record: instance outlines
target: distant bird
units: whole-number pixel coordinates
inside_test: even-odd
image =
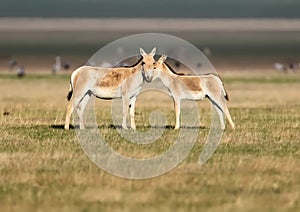
[[[10,72],[11,71],[16,67],[17,63],[17,61],[13,59],[8,62],[9,68]]]
[[[52,74],[55,74],[61,70],[62,66],[61,61],[62,63],[61,58],[60,56],[56,56],[55,59],[55,63],[52,68]]]
[[[296,63],[290,63],[289,65],[289,69],[295,72],[299,67],[300,66]]]
[[[65,62],[64,61],[63,67],[65,70],[69,70],[69,69],[71,66],[69,63]]]
[[[276,63],[273,64],[273,67],[277,70],[282,72],[286,72],[285,73],[288,71],[288,67],[285,65],[281,63],[276,62]]]
[[[25,76],[25,67],[22,65],[18,67],[16,71],[17,71],[17,77],[21,78]]]
[[[67,71],[71,66],[71,64],[67,62],[64,62],[62,58],[60,56],[56,56],[55,59],[55,63],[52,68],[52,73],[54,74],[62,70],[63,69]]]
[[[203,52],[207,57],[211,56],[211,52],[210,48],[206,47],[204,49],[203,47]]]

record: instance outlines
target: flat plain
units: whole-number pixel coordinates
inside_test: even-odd
[[[234,131],[227,127],[222,138],[221,142],[213,156],[204,165],[200,166],[198,160],[210,127],[210,104],[207,100],[197,103],[200,115],[200,129],[196,144],[187,158],[177,167],[164,175],[144,180],[128,180],[106,173],[91,162],[81,148],[74,129],[68,131],[62,130],[67,102],[65,98],[68,87],[69,74],[49,75],[45,73],[32,73],[21,79],[6,73],[0,75],[1,92],[0,97],[1,104],[0,135],[0,211],[7,211],[71,211],[100,211],[104,210],[115,211],[251,211],[298,211],[300,207],[300,136],[299,132],[300,128],[299,101],[300,77],[299,73],[286,74],[273,72],[264,73],[258,72],[225,72],[221,74],[231,99],[228,103],[233,118],[237,126]],[[136,113],[137,128],[141,131],[149,129],[148,119],[150,111],[161,110],[168,118],[170,127],[166,128],[162,137],[151,144],[143,145],[134,144],[119,136],[113,125],[111,114],[111,101],[96,100],[96,111],[99,130],[113,148],[120,153],[144,158],[162,153],[172,145],[177,133],[172,127],[174,123],[172,100],[167,95],[148,92],[138,97]]]

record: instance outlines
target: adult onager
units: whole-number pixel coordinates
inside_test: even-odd
[[[122,98],[123,112],[122,128],[127,129],[126,119],[128,114],[128,109],[130,104],[130,114],[131,128],[136,130],[135,120],[134,122],[135,104],[136,98],[141,88],[144,79],[148,82],[152,81],[153,67],[155,62],[154,57],[156,51],[156,47],[148,55],[144,50],[140,48],[141,59],[134,65],[130,67],[106,68],[86,66],[82,66],[74,71],[71,76],[70,85],[68,96],[69,103],[67,109],[65,125],[65,129],[69,129],[70,118],[75,107],[79,117],[79,125],[80,129],[85,129],[84,123],[83,114],[89,99],[93,95],[101,99],[109,99]]]
[[[179,75],[172,71],[169,67],[165,62],[168,56],[162,55],[159,60],[155,63],[153,76],[153,80],[157,78],[161,79],[161,80],[165,87],[167,87],[174,101],[175,112],[176,120],[175,129],[180,129],[180,104],[182,99],[193,100],[201,100],[205,98],[209,99],[215,108],[219,116],[220,120],[221,128],[225,129],[224,117],[223,114],[226,116],[232,129],[236,128],[235,127],[226,104],[226,100],[228,100],[228,96],[223,86],[221,79],[216,75],[212,74],[208,74],[196,76]]]

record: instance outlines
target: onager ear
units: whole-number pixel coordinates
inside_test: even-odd
[[[150,54],[150,56],[154,57],[153,56],[155,55],[156,51],[156,47],[154,47]]]
[[[147,54],[141,47],[140,49],[140,53],[143,57],[147,55]]]
[[[159,59],[160,62],[162,63],[166,61],[167,57],[167,55],[162,55]]]

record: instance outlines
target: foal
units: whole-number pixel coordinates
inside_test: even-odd
[[[107,68],[83,66],[74,71],[71,76],[69,92],[67,97],[69,101],[65,123],[65,129],[69,129],[70,118],[74,109],[77,109],[79,120],[80,129],[85,129],[84,125],[83,114],[89,99],[93,95],[101,99],[109,99],[122,98],[123,111],[122,128],[127,129],[126,119],[128,114],[128,109],[130,105],[130,114],[131,128],[136,130],[135,120],[134,122],[135,104],[136,98],[141,88],[144,79],[148,82],[152,81],[153,67],[155,62],[154,57],[156,51],[156,47],[148,55],[144,50],[140,48],[140,53],[142,57],[136,64],[130,67]]]
[[[155,63],[154,70],[153,79],[160,78],[162,82],[168,89],[174,101],[175,112],[176,120],[175,129],[180,129],[180,103],[182,99],[193,100],[201,100],[205,98],[209,99],[215,108],[219,116],[220,121],[222,129],[225,129],[224,117],[223,114],[226,116],[232,129],[236,127],[235,126],[232,120],[228,109],[226,105],[226,100],[228,100],[227,94],[219,77],[213,74],[209,74],[197,76],[193,76],[179,75],[174,73],[165,62],[168,57],[164,55]]]

